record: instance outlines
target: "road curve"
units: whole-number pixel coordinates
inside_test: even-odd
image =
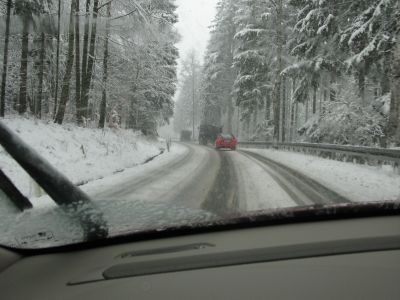
[[[217,173],[220,167],[220,161],[218,153],[212,149],[191,144],[178,144],[177,146],[185,149],[181,154],[168,161],[161,164],[158,157],[143,168],[143,172],[136,173],[124,176],[122,180],[118,180],[115,185],[109,186],[105,189],[97,193],[92,193],[91,196],[96,199],[104,199],[152,201],[162,201],[193,208],[200,208],[208,192],[215,181]],[[119,178],[125,174],[118,174]]]
[[[107,199],[116,199],[148,201],[166,201],[172,205],[177,205],[192,208],[201,208],[221,216],[233,214],[239,212],[317,204],[345,203],[350,201],[312,179],[297,171],[291,169],[283,164],[254,153],[246,151],[217,151],[212,148],[188,143],[177,145],[185,150],[169,161],[158,165],[157,159],[149,164],[148,171],[125,177],[115,185],[95,195],[96,198]]]

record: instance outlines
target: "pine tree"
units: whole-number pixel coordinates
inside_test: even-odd
[[[265,92],[265,84],[267,67],[266,42],[268,38],[264,20],[262,19],[263,9],[265,6],[261,1],[255,0],[243,0],[238,3],[240,8],[237,10],[235,20],[238,30],[235,35],[236,45],[236,49],[234,59],[234,65],[238,73],[234,85],[237,98],[237,105],[242,107],[242,119],[249,119],[252,115],[262,103]]]
[[[349,57],[346,61],[347,67],[353,71],[358,84],[360,98],[365,106],[365,100],[366,78],[372,73],[374,64],[378,65],[390,63],[390,56],[394,43],[395,38],[393,29],[395,25],[396,16],[393,8],[395,4],[396,0],[373,0],[363,1],[360,0],[356,1],[352,1],[344,14],[342,15],[341,22],[343,28],[340,40],[340,46],[347,51]],[[386,83],[390,82],[389,77],[388,69],[381,68],[379,73],[374,76],[386,78],[380,81],[384,85],[381,89],[388,93],[388,87],[385,87]]]
[[[227,120],[225,127],[225,132],[232,132],[234,105],[233,85],[236,76],[236,72],[233,68],[233,59],[235,47],[234,37],[236,32],[236,27],[234,22],[235,12],[237,8],[236,2],[231,0],[221,1],[217,4],[217,13],[211,35],[210,41],[205,58],[202,79],[202,93],[201,97],[202,105],[202,123],[218,126],[223,125],[221,121],[223,114],[227,113]]]

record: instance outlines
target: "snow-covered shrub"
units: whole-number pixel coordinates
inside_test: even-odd
[[[327,102],[324,106],[324,113],[320,116],[312,117],[299,131],[300,134],[304,134],[311,142],[358,145],[367,146],[376,146],[380,144],[381,140],[384,136],[384,132],[387,121],[386,117],[371,105],[365,107],[353,101],[342,101],[338,102]]]
[[[264,120],[263,122],[258,124],[256,128],[255,132],[250,138],[251,141],[271,141],[273,138],[274,131],[274,127],[271,120]]]
[[[374,105],[373,103],[373,108],[378,111],[382,114],[386,116],[388,116],[390,111],[391,93],[388,93],[376,99]]]
[[[117,111],[114,109],[110,112],[109,116],[108,125],[109,128],[119,129],[120,127],[120,122],[121,118]]]

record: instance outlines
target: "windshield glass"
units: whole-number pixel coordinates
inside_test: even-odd
[[[29,0],[7,0],[0,3],[0,59],[1,63],[0,124],[0,245],[22,248],[46,248],[150,231],[161,231],[182,226],[203,226],[255,214],[270,214],[285,209],[289,211],[309,207],[311,211],[323,205],[339,207],[388,201],[400,202],[400,83],[399,2],[394,0],[357,0],[344,2],[304,0]]]
[[[221,137],[225,139],[229,139],[233,138],[232,135],[228,134],[222,134]]]

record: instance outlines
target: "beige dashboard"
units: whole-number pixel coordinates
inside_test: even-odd
[[[294,224],[216,232],[129,243],[79,251],[22,257],[8,250],[0,250],[0,299],[174,299],[400,299],[400,216],[382,217]]]

